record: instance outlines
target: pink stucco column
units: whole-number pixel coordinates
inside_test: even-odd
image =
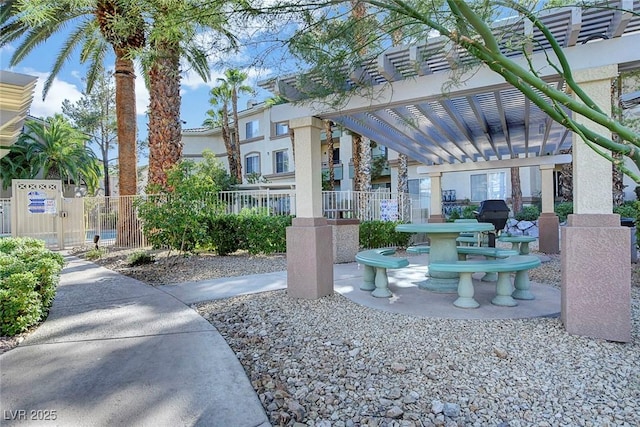
[[[630,272],[630,236],[629,229],[620,225],[620,216],[612,213],[612,172],[611,163],[596,153],[583,142],[578,135],[573,134],[573,162],[574,214],[569,216],[567,226],[562,230],[561,243],[562,264],[561,317],[567,331],[572,334],[613,341],[626,342],[631,340]],[[610,114],[611,109],[610,88],[612,78],[617,75],[617,65],[574,71],[574,77],[581,87],[605,113]],[[597,132],[608,135],[606,129],[581,116],[576,116],[576,120]]]
[[[323,122],[313,116],[290,120],[289,126],[294,132],[295,157],[296,201],[296,217],[286,231],[287,251],[287,293],[294,298],[316,299],[333,293],[333,245],[332,228],[322,215],[321,158],[321,144],[320,134]]]

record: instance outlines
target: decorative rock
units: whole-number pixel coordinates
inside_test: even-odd
[[[444,403],[443,408],[443,412],[445,416],[454,418],[460,416],[460,407],[458,404],[452,403]]]
[[[439,414],[443,412],[444,408],[444,403],[438,400],[433,400],[432,403],[431,412],[435,414]]]
[[[393,406],[386,412],[386,416],[389,418],[397,419],[401,417],[404,413],[404,412],[401,408],[397,406]]]
[[[503,359],[507,358],[508,354],[506,350],[503,349],[498,347],[494,347],[493,350],[494,354],[499,358]]]
[[[287,405],[288,409],[292,412],[294,417],[296,421],[303,421],[305,417],[306,413],[305,409],[301,404],[296,401],[292,400],[290,400]]]
[[[400,373],[405,372],[407,368],[406,367],[405,365],[399,362],[393,362],[391,365],[391,370],[395,373]]]

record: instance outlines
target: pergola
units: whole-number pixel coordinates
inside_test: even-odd
[[[290,100],[301,101],[297,118],[282,117],[295,132],[296,186],[303,191],[297,197],[297,217],[288,232],[288,287],[291,295],[306,298],[316,298],[332,292],[331,233],[321,211],[320,144],[321,119],[329,119],[351,130],[423,163],[422,171],[432,178],[432,220],[441,221],[440,178],[444,171],[539,165],[542,175],[541,248],[545,239],[557,243],[559,239],[558,219],[553,212],[553,169],[556,164],[572,162],[574,171],[574,213],[562,231],[561,250],[563,275],[562,298],[562,320],[570,333],[620,341],[630,341],[630,238],[628,228],[621,227],[619,217],[612,214],[611,164],[543,113],[501,77],[484,66],[479,66],[447,91],[442,90],[451,79],[452,58],[442,49],[446,41],[435,37],[422,44],[392,48],[364,63],[344,83],[355,88],[362,82],[371,83],[372,90],[361,92],[357,90],[338,108],[330,108],[326,102],[304,99],[303,91],[298,91],[296,75],[262,82],[263,87]],[[611,112],[611,82],[619,73],[640,68],[640,1],[616,1],[610,9],[563,8],[544,13],[540,18],[563,46],[575,79],[604,111]],[[555,69],[547,64],[548,45],[538,31],[523,21],[503,20],[496,27],[509,25],[509,31],[532,37],[531,63],[548,84],[564,89],[564,83]],[[601,132],[597,125],[584,118],[576,117],[585,125]],[[470,60],[463,52],[457,52],[456,62]],[[561,155],[561,150],[573,147],[573,156]],[[524,59],[513,53],[511,59],[524,65]],[[635,14],[621,10],[634,10]]]
[[[22,127],[33,98],[37,77],[0,70],[0,146],[7,147],[13,145],[22,131]],[[0,158],[8,154],[8,150],[0,148]]]

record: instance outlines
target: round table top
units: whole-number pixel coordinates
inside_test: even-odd
[[[395,229],[398,232],[421,233],[449,233],[493,231],[495,227],[490,223],[485,223],[479,222],[475,223],[457,222],[449,222],[445,223],[432,223],[410,224],[398,224]]]

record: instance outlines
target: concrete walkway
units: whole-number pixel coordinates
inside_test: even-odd
[[[67,257],[69,262],[62,275],[56,298],[48,319],[18,347],[0,356],[1,382],[1,425],[122,426],[224,426],[253,427],[270,425],[258,398],[238,360],[219,333],[193,310],[169,294],[135,280],[74,257]]]

